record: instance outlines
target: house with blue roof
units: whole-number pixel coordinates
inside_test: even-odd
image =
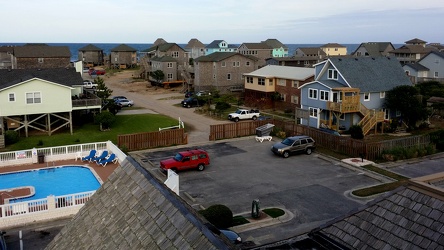
[[[209,44],[205,47],[205,55],[209,55],[215,52],[237,52],[238,50],[238,46],[229,44],[224,40],[215,40]]]
[[[342,129],[348,129],[353,125],[359,125],[363,128],[364,135],[369,133],[374,128],[376,132],[377,124],[401,115],[394,110],[388,110],[384,108],[385,98],[386,92],[398,86],[405,85],[413,85],[402,68],[399,62],[396,58],[388,57],[355,57],[357,58],[342,56],[344,57],[333,57],[315,65],[315,76],[314,81],[305,84],[300,87],[301,91],[301,106],[302,110],[306,110],[301,120],[302,124],[317,128],[326,127],[337,130]]]

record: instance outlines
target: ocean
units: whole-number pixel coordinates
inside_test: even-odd
[[[78,61],[78,49],[84,47],[90,43],[47,43],[48,45],[53,46],[69,46],[71,53],[71,61]],[[297,48],[304,47],[319,47],[325,44],[285,44],[289,49],[289,56],[293,56]],[[92,44],[102,49],[106,55],[110,55],[109,54],[111,50],[121,44],[119,43],[94,43]],[[127,43],[125,44],[135,49],[139,52],[150,48],[153,44],[137,44]],[[358,48],[359,44],[341,44],[347,47],[347,53],[350,54]],[[0,46],[20,46],[26,43],[0,43]],[[178,44],[179,46],[184,47],[187,45],[185,44]],[[239,45],[241,44],[236,44]]]

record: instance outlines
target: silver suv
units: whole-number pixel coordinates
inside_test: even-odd
[[[302,135],[303,136],[298,136],[288,137],[281,142],[279,142],[275,144],[271,147],[271,151],[276,155],[279,155],[285,157],[283,158],[287,158],[292,154],[298,152],[304,152],[309,155],[310,155],[315,148],[315,142],[312,138],[308,136]]]

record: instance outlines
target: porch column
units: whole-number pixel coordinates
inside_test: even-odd
[[[50,137],[52,133],[51,128],[51,122],[50,115],[48,112],[47,116],[47,120],[46,118],[47,122],[47,128],[48,134]]]
[[[73,133],[72,118],[72,112],[73,111],[69,112],[69,122],[71,136]]]
[[[28,116],[26,115],[24,115],[24,123],[25,127],[24,125],[25,129],[25,136],[28,137]]]

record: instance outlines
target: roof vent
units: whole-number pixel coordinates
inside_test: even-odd
[[[342,61],[342,59],[340,58],[337,60]]]
[[[358,58],[355,58],[355,61],[358,61]]]
[[[372,60],[375,60],[374,56],[373,58],[372,56]]]

